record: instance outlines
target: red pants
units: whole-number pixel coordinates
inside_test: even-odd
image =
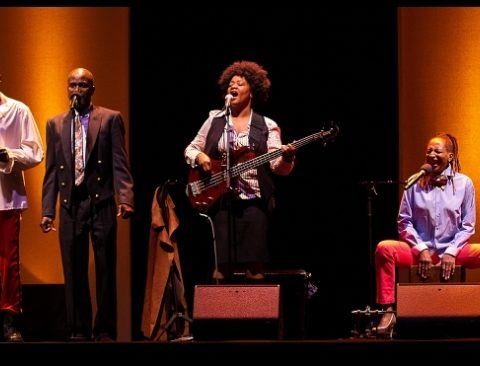
[[[19,256],[19,241],[21,210],[2,210],[0,213],[0,301],[0,311],[18,315],[21,311],[21,286]]]
[[[414,264],[418,264],[418,252],[406,243],[401,241],[393,240],[385,240],[380,242],[377,246],[375,254],[376,276],[376,302],[381,305],[395,303],[395,273],[396,267],[409,267]],[[480,244],[466,244],[457,254],[455,261],[455,265],[462,265],[468,268],[480,268]],[[440,258],[435,254],[432,256],[433,264],[440,263]]]

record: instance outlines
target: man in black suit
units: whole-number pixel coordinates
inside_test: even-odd
[[[83,68],[76,68],[68,75],[67,88],[71,109],[48,120],[46,130],[47,151],[46,156],[46,169],[43,183],[41,228],[45,233],[55,229],[53,224],[55,218],[57,198],[60,200],[59,211],[60,222],[59,235],[65,284],[67,319],[67,326],[71,334],[71,340],[87,340],[93,336],[98,341],[107,341],[116,340],[117,335],[116,256],[117,215],[127,219],[134,211],[133,181],[129,167],[125,145],[125,126],[120,112],[94,105],[91,100],[95,90],[93,73]],[[92,308],[88,278],[89,237],[92,241],[95,263],[97,311],[92,329]]]

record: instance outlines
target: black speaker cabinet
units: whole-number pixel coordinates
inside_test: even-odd
[[[242,339],[279,339],[281,334],[281,324],[280,285],[196,285],[194,291],[193,319],[192,330],[193,335],[196,340],[208,339],[213,340]]]

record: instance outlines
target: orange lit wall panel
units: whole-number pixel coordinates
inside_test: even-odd
[[[128,135],[129,111],[129,7],[1,7],[0,12],[0,34],[6,35],[2,40],[2,56],[0,60],[0,72],[3,76],[2,91],[6,95],[24,102],[31,108],[45,143],[45,129],[47,118],[68,109],[67,88],[66,78],[69,72],[76,67],[86,67],[94,73],[96,88],[93,103],[122,111],[126,121]],[[20,252],[22,281],[26,284],[63,284],[63,277],[57,233],[42,234],[39,226],[41,215],[41,190],[44,168],[43,164],[26,172],[26,182],[30,208],[24,212],[21,229],[21,245]],[[118,264],[119,340],[130,339],[130,229],[128,221],[119,220]]]
[[[403,7],[398,9],[399,95],[399,157],[400,176],[403,180],[418,170],[424,161],[425,147],[429,139],[434,133],[443,131],[451,133],[457,137],[459,144],[461,171],[472,178],[477,189],[477,218],[480,218],[479,212],[480,206],[480,156],[478,152],[478,141],[480,141],[480,7]],[[480,242],[478,230],[472,241]]]

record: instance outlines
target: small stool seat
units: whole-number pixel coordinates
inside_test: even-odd
[[[466,278],[466,274],[465,267],[456,264],[454,272],[450,279],[446,280],[442,277],[442,271],[440,265],[433,266],[430,270],[430,276],[424,279],[420,277],[418,273],[418,265],[413,265],[410,267],[398,267],[398,283],[444,283],[465,282]]]

